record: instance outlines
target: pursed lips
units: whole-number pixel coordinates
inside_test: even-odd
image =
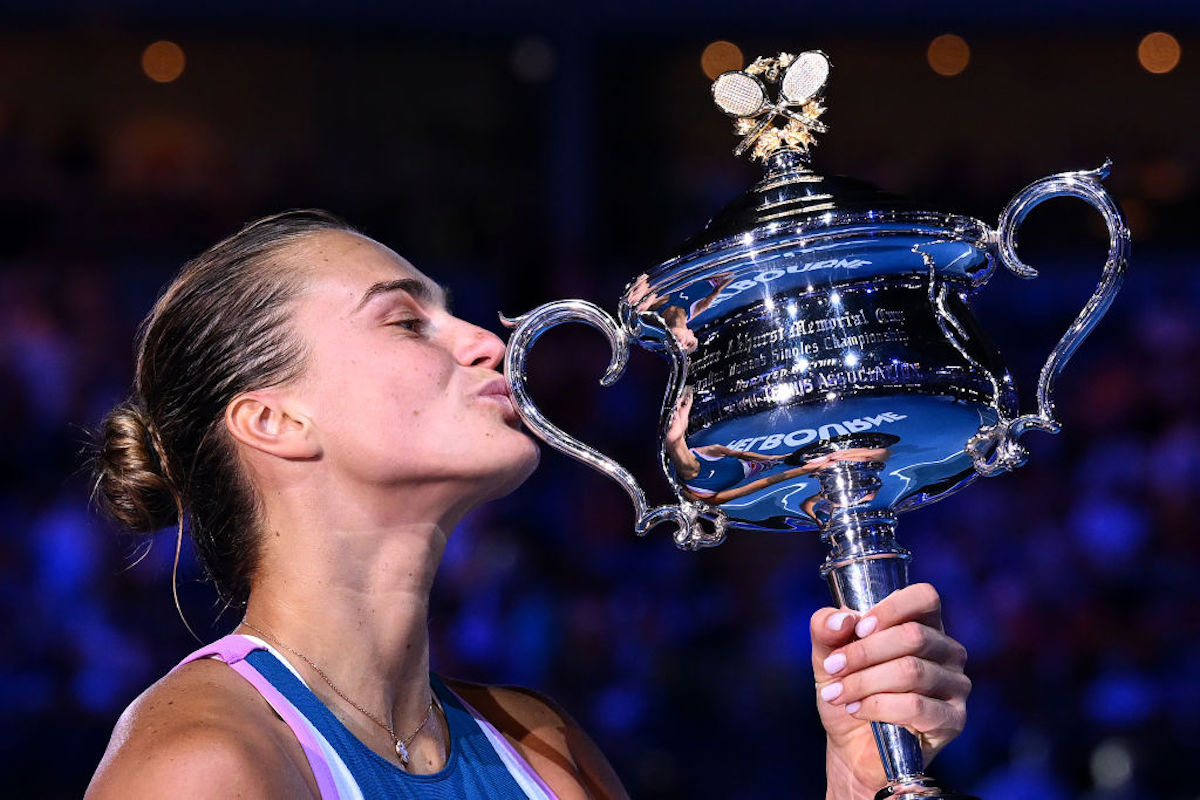
[[[506,380],[502,376],[487,382],[480,390],[478,394],[481,398],[495,402],[505,409],[505,416],[514,420],[518,419],[518,415],[512,402],[509,387]]]

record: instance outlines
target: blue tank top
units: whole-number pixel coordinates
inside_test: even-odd
[[[733,488],[747,479],[754,477],[780,462],[770,461],[756,461],[727,456],[708,456],[694,448],[689,448],[698,461],[698,475],[685,483],[688,488],[701,495],[713,495],[723,490]]]
[[[449,726],[450,750],[446,765],[441,771],[427,775],[411,774],[381,757],[356,738],[296,675],[267,650],[254,650],[244,659],[280,692],[325,738],[341,758],[364,798],[418,798],[422,800],[458,800],[462,798],[478,798],[482,800],[526,800],[529,796],[516,782],[473,716],[463,705],[457,696],[435,677],[431,676],[432,686],[440,702]]]

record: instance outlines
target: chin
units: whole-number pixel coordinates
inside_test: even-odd
[[[514,478],[511,483],[504,491],[505,495],[512,492],[529,478],[539,465],[541,452],[537,442],[529,434],[524,434],[527,444],[527,451],[519,463],[514,468]]]
[[[513,492],[530,477],[540,462],[540,450],[536,441],[529,435],[522,433],[523,446],[494,471],[490,475],[493,479],[480,502],[485,502],[503,497]]]

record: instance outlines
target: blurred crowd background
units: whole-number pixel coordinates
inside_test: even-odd
[[[1116,162],[1107,184],[1128,214],[1135,245],[1126,289],[1058,384],[1062,436],[1031,435],[1029,465],[902,518],[901,537],[915,553],[914,578],[932,580],[943,593],[948,627],[972,652],[969,727],[932,768],[945,782],[988,798],[1198,798],[1200,790],[1200,542],[1192,519],[1200,488],[1200,276],[1194,265],[1200,204],[1200,5],[1182,2],[912,3],[532,3],[80,3],[0,3],[0,759],[12,797],[79,797],[123,706],[195,646],[171,602],[172,531],[148,543],[124,538],[91,509],[83,448],[101,415],[128,390],[136,326],[180,263],[250,219],[282,208],[320,206],[340,214],[450,286],[458,314],[498,331],[496,312],[519,313],[551,299],[582,296],[613,309],[627,281],[660,261],[755,178],[756,168],[733,159],[731,126],[709,101],[710,76],[779,50],[825,49],[834,64],[816,167],[993,222],[1009,196],[1043,174]],[[824,741],[813,705],[807,619],[829,599],[817,572],[823,549],[815,536],[734,534],[720,549],[679,553],[662,530],[639,540],[624,492],[601,476],[547,451],[540,471],[517,493],[474,514],[452,537],[431,614],[436,668],[452,676],[533,686],[554,696],[596,737],[636,798],[821,797]],[[1043,275],[1029,283],[998,273],[975,305],[1027,391],[1048,351],[1095,285],[1106,247],[1102,224],[1084,204],[1061,199],[1032,214],[1021,252]],[[613,389],[597,386],[608,352],[586,328],[548,334],[530,358],[534,393],[553,420],[627,463],[665,500],[653,445],[666,365],[644,354]],[[186,619],[207,639],[237,623],[201,581],[185,544],[178,582]]]

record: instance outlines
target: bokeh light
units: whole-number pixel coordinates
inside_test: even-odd
[[[744,56],[742,50],[736,45],[729,41],[719,40],[711,43],[705,47],[701,57],[701,67],[708,78],[713,79],[727,71],[741,69],[744,64]]]
[[[148,78],[159,83],[167,83],[172,82],[179,78],[184,70],[186,60],[184,52],[180,46],[174,42],[161,40],[148,45],[142,53],[141,62],[143,71]]]
[[[970,48],[963,38],[954,34],[947,33],[940,35],[933,39],[927,50],[927,60],[931,68],[939,75],[948,76],[958,75],[966,69],[970,59]]]
[[[1106,739],[1092,753],[1089,766],[1093,781],[1097,789],[1115,794],[1129,783],[1133,772],[1134,761],[1128,745],[1120,739]]]
[[[1181,55],[1181,48],[1177,39],[1170,34],[1163,32],[1154,32],[1145,36],[1139,44],[1137,52],[1139,62],[1142,67],[1153,74],[1162,74],[1170,72],[1178,65]]]

